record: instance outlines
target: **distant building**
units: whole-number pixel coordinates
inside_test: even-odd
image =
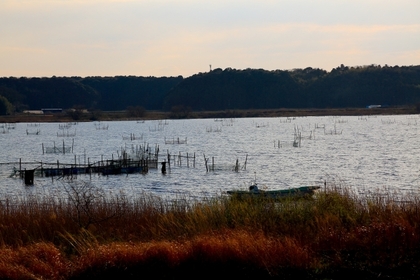
[[[45,114],[57,113],[61,113],[62,112],[62,108],[44,108],[40,110]]]
[[[35,114],[39,115],[43,114],[43,111],[41,110],[24,110],[23,113],[28,114]]]
[[[381,105],[369,105],[365,108],[370,108],[368,109],[373,108],[380,108],[383,106]]]
[[[83,113],[88,113],[90,112],[86,109],[77,109],[71,108],[67,110],[70,112],[76,112],[77,111]]]

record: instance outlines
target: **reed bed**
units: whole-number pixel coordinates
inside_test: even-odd
[[[197,202],[184,197],[171,201],[145,194],[141,197],[131,198],[123,193],[108,195],[87,183],[69,183],[66,187],[68,198],[47,197],[5,198],[0,201],[0,279],[88,279],[114,276],[120,279],[129,279],[151,274],[160,279],[174,279],[187,276],[232,276],[289,279],[299,277],[305,279],[319,279],[352,276],[364,279],[417,279],[420,275],[420,198],[415,195],[398,196],[394,194],[361,197],[351,192],[350,188],[329,187],[318,192],[313,198],[272,200],[262,199],[235,199],[222,195]]]

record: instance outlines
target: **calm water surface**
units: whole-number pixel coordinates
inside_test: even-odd
[[[19,161],[41,163],[81,163],[117,158],[121,151],[147,145],[152,148],[159,147],[159,161],[164,161],[167,154],[195,157],[195,166],[192,158],[188,162],[182,157],[181,165],[172,164],[165,175],[158,169],[150,169],[147,174],[114,175],[110,176],[94,175],[78,175],[75,182],[89,182],[111,193],[122,191],[135,197],[147,193],[164,197],[194,197],[199,198],[219,195],[232,188],[245,188],[255,180],[262,186],[269,189],[282,189],[304,185],[321,185],[325,182],[354,189],[357,193],[364,194],[376,191],[389,192],[418,192],[420,184],[420,146],[418,141],[420,134],[420,119],[418,115],[378,116],[271,118],[214,119],[147,121],[94,122],[70,124],[67,129],[62,123],[19,123],[15,125],[0,124],[0,196],[24,196],[30,194],[62,194],[65,185],[72,182],[67,178],[35,178],[34,186],[25,186],[21,179],[9,177]],[[46,148],[63,145],[72,148],[72,152],[64,154],[45,153]],[[204,158],[215,163],[216,171],[207,172]],[[239,172],[231,171],[237,160],[241,168]],[[293,141],[300,135],[300,146],[294,148]],[[167,143],[178,138],[186,143],[179,144]]]

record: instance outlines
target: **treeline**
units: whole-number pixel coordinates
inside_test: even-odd
[[[328,72],[321,69],[308,67],[303,69],[269,71],[261,69],[252,69],[238,70],[230,68],[214,70],[210,72],[200,73],[187,78],[181,77],[148,77],[126,76],[104,77],[84,77],[19,78],[11,77],[0,78],[0,114],[9,114],[26,110],[37,110],[44,108],[81,109],[111,111],[125,110],[130,107],[140,107],[146,110],[164,110],[169,111],[175,108],[194,111],[207,110],[256,109],[289,108],[329,108],[362,107],[373,104],[392,106],[412,105],[420,103],[420,66],[383,66],[373,65],[361,67],[349,67],[342,65]]]
[[[373,104],[396,106],[416,104],[420,102],[420,66],[400,67],[383,67],[374,65],[363,67],[347,67],[343,65],[329,72],[321,69],[310,68],[287,71],[276,70],[272,71],[249,69],[244,70],[224,69],[216,69],[209,73],[197,74],[185,80],[169,92],[164,101],[164,107],[167,111],[174,106],[182,104],[196,110],[256,109],[289,108],[330,108],[363,107]]]
[[[142,106],[150,110],[161,110],[163,100],[168,91],[182,81],[182,77],[161,78],[149,77],[121,76],[114,77],[63,77],[41,78],[0,78],[0,96],[4,97],[12,104],[17,112],[25,110],[39,110],[42,108],[55,108],[70,109],[70,108],[108,111],[119,110],[124,110],[130,106]]]

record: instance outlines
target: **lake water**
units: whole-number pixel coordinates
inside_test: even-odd
[[[117,158],[124,149],[129,150],[139,146],[159,147],[159,161],[165,161],[167,154],[189,156],[189,167],[186,158],[182,158],[181,164],[173,162],[164,175],[160,169],[152,169],[146,174],[112,175],[78,175],[73,182],[88,182],[110,193],[122,192],[136,197],[146,193],[170,198],[183,197],[199,198],[219,195],[230,189],[245,189],[255,180],[266,189],[283,189],[305,185],[323,185],[325,181],[329,184],[348,187],[361,194],[379,191],[386,192],[418,193],[420,182],[420,147],[419,143],[420,129],[420,115],[404,115],[400,116],[345,116],[277,118],[201,119],[186,120],[94,122],[66,124],[60,123],[32,123],[0,124],[0,196],[13,196],[62,194],[65,185],[71,183],[69,178],[57,178],[35,177],[33,186],[26,186],[21,178],[10,177],[14,167],[19,168],[18,162],[53,163],[82,163]],[[45,153],[47,148],[63,146],[72,147],[72,152],[64,154]],[[206,171],[205,157],[209,166],[214,161],[216,171]],[[238,172],[232,170],[237,161],[240,167]],[[192,158],[195,154],[195,166]]]

